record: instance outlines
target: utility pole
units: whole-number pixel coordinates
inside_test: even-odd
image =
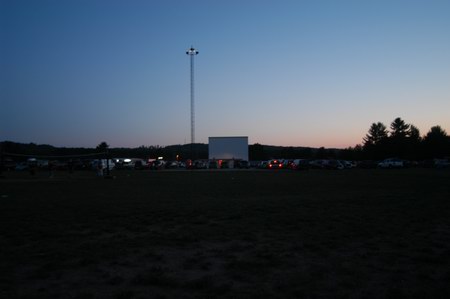
[[[198,54],[199,53],[196,49],[191,46],[191,48],[186,51],[186,54],[190,56],[190,94],[191,114],[191,144],[192,146],[195,142],[195,120],[194,99],[194,56]]]

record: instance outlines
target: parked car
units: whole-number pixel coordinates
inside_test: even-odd
[[[249,167],[252,168],[259,168],[259,166],[261,162],[259,161],[258,161],[253,160],[249,161]]]
[[[115,168],[118,169],[134,169],[135,164],[133,160],[129,158],[116,158],[115,160],[114,158]]]
[[[230,162],[226,160],[222,160],[220,164],[220,168],[222,169],[226,169],[230,168]]]
[[[318,169],[324,169],[325,167],[326,162],[327,164],[327,160],[319,159],[317,160],[313,160],[309,162],[311,163],[309,163],[311,167],[311,168]]]
[[[196,168],[194,166],[194,162],[192,160],[188,159],[187,161],[186,159],[185,165],[186,169],[192,169]]]
[[[377,162],[372,160],[362,160],[364,161],[360,161],[357,165],[359,168],[366,169],[372,169],[377,167]]]
[[[115,163],[110,158],[108,162],[106,159],[96,159],[91,161],[91,169],[96,170],[101,169],[106,170],[106,169],[108,166],[110,171],[111,170],[115,168]]]
[[[197,160],[195,161],[194,162],[194,168],[197,169],[206,169],[207,167],[207,165],[205,161],[201,160]]]
[[[208,168],[211,169],[217,169],[219,168],[219,164],[218,161],[214,160],[210,161],[208,163]]]
[[[438,169],[445,168],[450,168],[450,160],[448,159],[434,159],[433,162],[435,168],[440,168]]]
[[[324,162],[324,167],[325,169],[336,170],[343,170],[345,168],[343,164],[338,160],[330,159],[332,160],[326,160],[325,164]]]
[[[258,168],[265,169],[266,169],[268,165],[268,161],[261,161],[258,166]]]
[[[4,163],[3,161],[3,165],[2,165],[4,170],[9,171],[15,170],[16,166],[16,162],[15,162],[10,158],[5,158]]]
[[[28,170],[29,166],[27,162],[19,162],[21,163],[17,163],[15,167],[16,172],[17,171],[21,171]]]
[[[178,161],[170,161],[166,163],[165,168],[168,169],[176,169],[180,166],[179,165]]]
[[[291,169],[296,170],[306,170],[310,168],[309,161],[310,160],[304,159],[296,159],[292,161],[291,166],[290,164]]]
[[[281,160],[282,164],[283,164],[282,168],[287,169],[291,169],[292,167],[293,160],[283,159],[285,160]]]
[[[356,167],[356,163],[352,161],[344,160],[339,160],[342,165],[347,169],[351,169]]]
[[[137,170],[142,170],[146,168],[147,166],[146,162],[144,160],[140,159],[136,159],[134,162],[134,169]]]
[[[235,167],[241,169],[246,169],[250,168],[250,165],[248,161],[244,160],[238,160],[237,162],[236,160]]]
[[[153,169],[158,170],[164,169],[166,164],[167,163],[163,160],[155,160],[153,163]]]
[[[267,169],[281,169],[283,168],[283,164],[281,160],[270,160],[267,166]]]
[[[378,167],[383,168],[403,168],[404,166],[404,161],[396,158],[388,158],[378,163]]]

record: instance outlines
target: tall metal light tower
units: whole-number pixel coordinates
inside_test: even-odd
[[[186,54],[190,56],[190,91],[191,111],[191,144],[195,144],[195,120],[194,99],[194,56],[198,54],[199,53],[196,49],[191,46],[191,48],[186,51]]]

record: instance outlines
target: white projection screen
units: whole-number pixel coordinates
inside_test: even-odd
[[[209,154],[208,156],[210,160],[215,159],[234,159],[238,160],[240,159],[248,161],[248,137],[246,136],[244,137],[209,137]]]

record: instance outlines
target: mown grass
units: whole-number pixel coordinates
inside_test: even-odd
[[[450,172],[430,169],[406,169],[402,170],[369,170],[286,172],[250,171],[116,172],[113,180],[101,179],[90,173],[58,174],[51,180],[44,174],[31,178],[25,173],[8,174],[0,183],[0,298],[288,298],[446,298],[450,296],[450,200]]]

